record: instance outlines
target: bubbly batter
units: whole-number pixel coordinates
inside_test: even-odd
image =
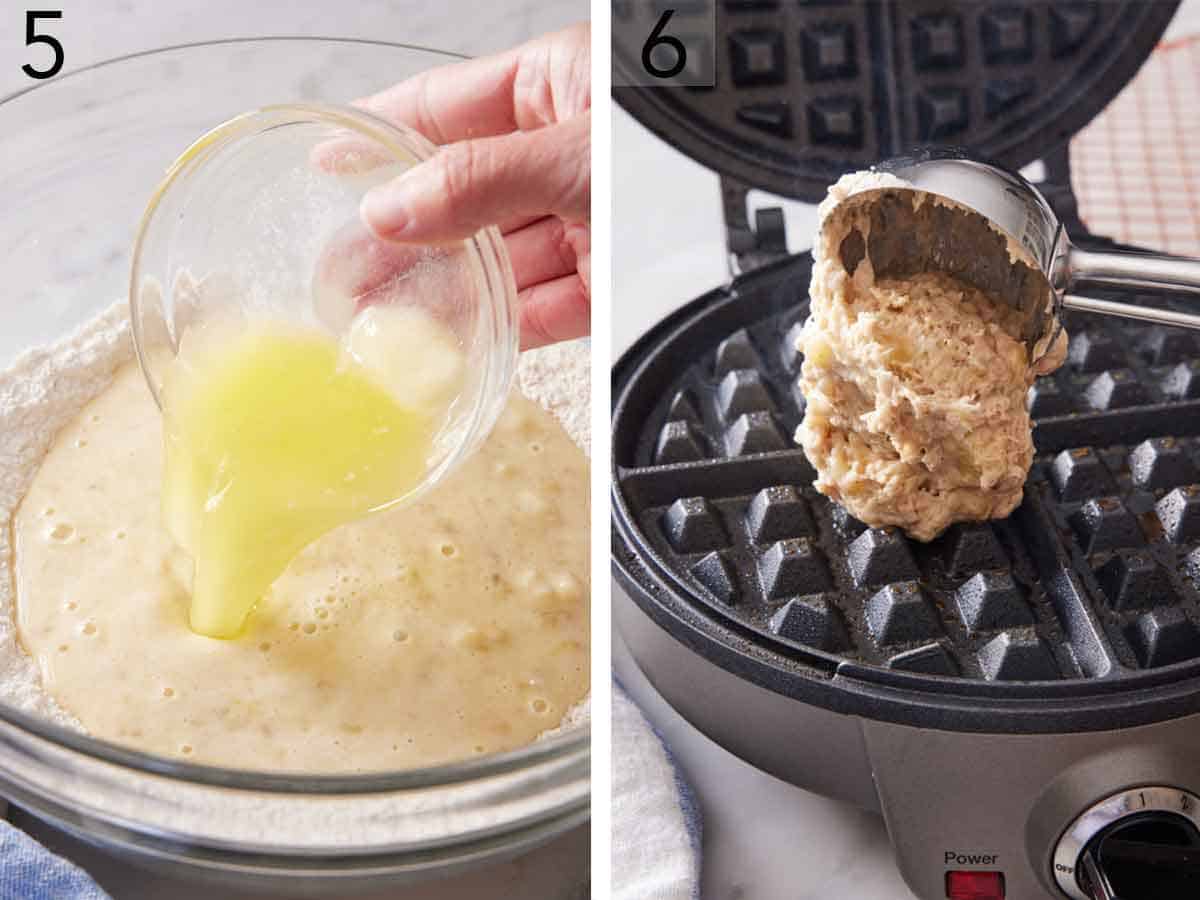
[[[851,227],[868,226],[837,215],[837,206],[866,173],[855,173],[834,185],[821,209],[822,227],[816,242],[810,292],[812,309],[797,344],[804,357],[799,385],[806,399],[805,417],[795,436],[819,475],[814,486],[869,526],[897,525],[919,540],[932,540],[953,522],[1005,517],[1018,505],[1034,452],[1025,395],[1036,376],[1056,369],[1066,354],[1065,336],[1034,367],[1019,336],[1019,323],[1004,319],[1005,308],[993,303],[975,287],[935,271],[901,279],[876,279],[867,256],[848,274],[837,251]]]
[[[236,640],[200,637],[187,627],[192,562],[167,534],[159,511],[163,449],[160,418],[136,365],[130,364],[55,439],[13,521],[18,624],[21,642],[37,661],[45,689],[92,734],[149,751],[233,767],[331,772],[411,768],[518,747],[555,726],[588,692],[588,483],[586,458],[551,416],[516,393],[486,444],[425,498],[336,529],[305,548],[268,591]]]
[[[192,329],[184,338],[179,355],[167,363],[162,399],[165,438],[164,517],[170,533],[196,562],[189,621],[193,630],[211,637],[236,637],[250,611],[295,555],[322,534],[396,500],[414,487],[426,472],[440,411],[415,401],[402,383],[393,391],[372,370],[350,357],[336,339],[322,331],[293,329],[276,324],[247,324],[236,327]],[[416,343],[425,333],[440,336],[431,320],[418,314],[411,317]],[[405,369],[417,382],[424,376],[411,363]],[[461,365],[461,354],[447,346],[450,361]]]

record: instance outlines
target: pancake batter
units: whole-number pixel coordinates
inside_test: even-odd
[[[1033,366],[1019,335],[1019,323],[974,287],[941,273],[927,272],[903,279],[876,279],[868,255],[848,274],[837,251],[852,227],[868,233],[869,220],[839,211],[838,204],[866,178],[878,178],[884,188],[888,177],[856,172],[835,184],[819,210],[822,224],[814,249],[810,315],[797,342],[804,357],[799,384],[806,400],[805,417],[795,436],[819,475],[814,486],[868,526],[897,525],[918,540],[929,541],[955,522],[1005,517],[1019,504],[1033,455],[1030,419],[1026,407],[1026,394],[1035,377],[1058,368],[1066,354],[1065,335]]]
[[[135,365],[127,363],[108,387],[56,436],[13,521],[18,622],[20,641],[37,662],[44,688],[93,735],[158,753],[232,767],[330,772],[412,768],[523,746],[558,723],[588,692],[588,483],[586,458],[549,414],[516,393],[485,446],[421,501],[338,528],[304,549],[259,603],[240,637],[225,641],[198,636],[187,627],[191,562],[167,535],[160,516],[162,446],[160,417]]]

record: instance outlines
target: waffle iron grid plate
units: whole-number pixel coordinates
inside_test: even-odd
[[[1080,129],[1116,95],[1147,57],[1178,5],[1170,0],[1106,0],[1102,3],[1053,0],[953,3],[940,0],[802,2],[797,0],[690,0],[653,7],[674,9],[671,30],[684,35],[711,21],[715,7],[715,86],[702,88],[617,88],[615,99],[657,135],[715,172],[776,194],[817,202],[837,176],[929,143],[959,145],[1016,170]],[[614,64],[621,73],[635,64],[639,48],[617,43]],[[618,25],[638,0],[621,0],[612,6]]]
[[[1094,317],[1068,319],[1072,340],[1069,360],[1058,373],[1039,380],[1029,392],[1037,454],[1020,507],[1007,520],[955,526],[933,543],[921,544],[892,529],[868,529],[812,489],[813,469],[790,438],[804,413],[793,337],[807,313],[808,259],[793,257],[701,299],[702,311],[643,348],[614,391],[614,513],[637,553],[667,577],[676,594],[745,635],[744,652],[762,651],[830,675],[844,664],[991,683],[1116,680],[1137,672],[1200,660],[1200,339],[1193,333]]]

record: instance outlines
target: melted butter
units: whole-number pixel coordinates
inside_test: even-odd
[[[38,662],[45,686],[92,734],[152,752],[234,767],[328,772],[416,767],[522,746],[557,723],[588,691],[588,483],[586,458],[551,417],[517,394],[484,446],[433,491],[414,502],[336,528],[303,548],[268,589],[236,639],[216,641],[188,629],[192,563],[163,526],[160,513],[163,457],[160,416],[132,364],[55,439],[14,520],[18,628],[22,644]]]
[[[426,473],[437,416],[429,404],[401,406],[409,394],[402,377],[408,371],[421,378],[418,367],[402,367],[391,379],[402,383],[386,385],[347,354],[330,335],[260,325],[187,336],[178,357],[168,364],[163,392],[165,451],[163,511],[168,529],[196,563],[189,622],[194,631],[212,637],[230,638],[239,633],[249,612],[301,548],[332,529],[391,502],[413,489]]]

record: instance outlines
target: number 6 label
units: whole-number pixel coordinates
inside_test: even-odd
[[[685,45],[679,38],[672,36],[664,36],[663,31],[675,11],[667,8],[663,13],[642,48],[641,59],[643,68],[650,74],[659,78],[670,78],[679,74],[686,68],[687,52]],[[675,53],[675,63],[668,68],[658,68],[653,60],[655,48],[668,47]]]
[[[27,47],[43,44],[51,49],[53,57],[50,67],[43,69],[35,68],[32,64],[26,63],[21,68],[24,73],[33,79],[49,79],[60,72],[64,64],[64,49],[58,39],[46,33],[38,33],[38,22],[42,19],[62,19],[62,10],[30,10],[25,13],[25,42]]]
[[[714,85],[715,0],[612,0],[613,85],[668,87]]]

